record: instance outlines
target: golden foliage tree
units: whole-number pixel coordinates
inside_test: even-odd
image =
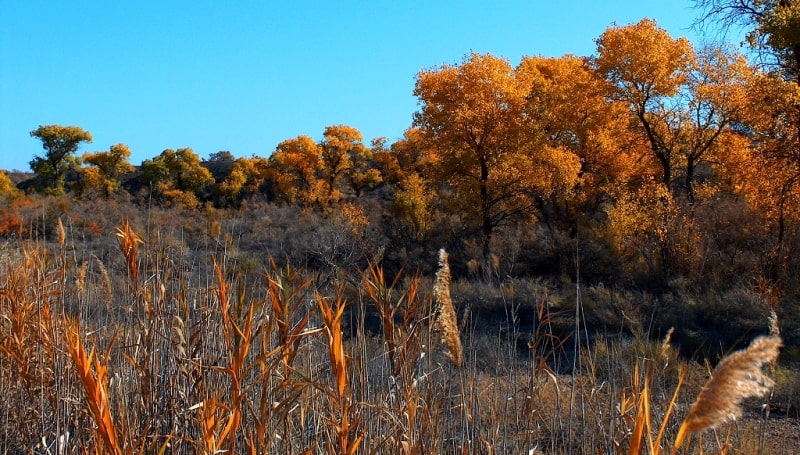
[[[744,158],[744,165],[738,168],[743,175],[738,181],[743,193],[750,203],[762,213],[775,240],[774,258],[778,263],[786,259],[790,251],[786,249],[788,237],[800,223],[800,216],[797,211],[800,201],[800,84],[763,74],[751,84],[749,99],[752,103],[746,111],[745,120],[748,126],[752,150]]]
[[[525,120],[526,97],[529,91],[527,81],[507,60],[490,55],[471,53],[458,65],[446,65],[418,73],[414,94],[419,98],[420,109],[415,115],[415,124],[436,157],[433,175],[437,182],[452,189],[452,200],[465,215],[465,221],[478,228],[481,235],[482,253],[486,259],[490,256],[490,244],[493,232],[500,225],[532,215],[535,211],[537,199],[556,189],[568,187],[576,178],[579,165],[577,157],[569,153],[557,153],[540,140],[541,133]]]
[[[372,151],[363,144],[362,134],[355,128],[345,125],[326,126],[320,146],[322,150],[321,158],[323,162],[322,177],[326,184],[326,189],[331,200],[338,200],[338,197],[334,197],[345,182],[359,197],[365,189],[373,187],[382,181],[380,172],[372,166]]]
[[[79,196],[87,192],[98,192],[107,198],[120,189],[120,177],[126,173],[132,172],[136,169],[128,160],[132,154],[126,144],[115,144],[107,151],[83,154],[82,162],[89,165],[81,169],[81,179],[75,187]]]
[[[306,206],[316,205],[321,206],[327,204],[323,199],[322,183],[319,177],[323,164],[321,157],[322,152],[320,147],[308,136],[300,136],[280,142],[270,158],[270,165],[273,172],[271,176],[278,198],[289,203],[299,203]]]
[[[17,198],[21,196],[22,192],[18,188],[13,182],[9,176],[6,171],[0,171],[0,197],[2,197],[9,201]]]
[[[659,28],[653,20],[645,19],[636,24],[625,26],[611,26],[597,40],[598,57],[595,62],[597,70],[607,80],[614,90],[611,96],[629,106],[648,142],[653,156],[661,166],[660,181],[668,187],[672,182],[674,165],[677,158],[674,146],[660,132],[673,114],[671,107],[665,104],[679,94],[681,87],[686,83],[689,71],[694,63],[694,53],[691,45],[686,38],[673,39],[664,29]]]
[[[381,176],[372,159],[372,151],[364,145],[361,133],[355,128],[344,125],[333,125],[325,128],[322,141],[316,143],[308,136],[301,136],[281,142],[269,159],[273,170],[272,179],[279,199],[292,203],[297,202],[307,206],[314,206],[323,209],[341,200],[343,196],[343,191],[348,190],[357,195],[381,182]]]
[[[144,161],[141,167],[143,178],[149,183],[154,194],[163,198],[165,202],[182,206],[188,208],[196,208],[199,204],[198,196],[200,192],[214,183],[214,179],[209,170],[201,165],[199,157],[191,148],[182,148],[177,150],[167,149],[155,158]]]
[[[218,184],[216,188],[216,192],[222,199],[226,205],[236,204],[246,197],[256,194],[269,179],[271,175],[269,160],[261,157],[254,157],[250,158],[243,157],[234,160],[233,164],[230,171],[223,181]]]
[[[597,70],[613,87],[611,97],[628,105],[641,133],[648,143],[651,155],[660,166],[660,182],[671,189],[675,181],[681,181],[683,191],[691,202],[694,197],[693,185],[697,168],[718,146],[720,136],[726,132],[742,107],[746,84],[752,72],[741,55],[721,47],[708,47],[696,53],[686,38],[674,39],[653,21],[646,19],[632,25],[610,27],[597,40],[598,56],[595,61]]]
[[[31,137],[39,138],[45,151],[44,157],[36,156],[30,161],[31,168],[43,181],[45,191],[51,194],[62,194],[64,190],[64,185],[66,173],[77,166],[80,162],[74,155],[82,142],[92,142],[92,137],[89,132],[75,126],[50,125],[44,126],[40,125],[37,129],[30,132]]]
[[[593,70],[588,59],[567,55],[559,58],[527,57],[522,60],[519,71],[524,71],[531,87],[527,100],[526,112],[530,119],[542,132],[551,148],[567,150],[581,159],[581,173],[579,197],[585,203],[593,204],[605,194],[615,193],[628,182],[641,177],[645,170],[639,158],[641,147],[629,130],[628,109],[620,103],[608,101],[606,82]]]

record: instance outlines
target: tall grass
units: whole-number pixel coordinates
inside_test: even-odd
[[[392,454],[469,453],[658,453],[671,447],[674,453],[705,453],[707,443],[688,444],[692,435],[701,435],[709,425],[726,426],[739,412],[742,397],[767,393],[772,383],[760,369],[777,358],[779,338],[757,339],[749,348],[722,361],[704,388],[705,370],[679,360],[668,342],[607,338],[579,347],[585,368],[573,375],[561,374],[547,362],[566,341],[547,329],[556,311],[543,292],[530,310],[515,303],[516,296],[507,286],[497,289],[508,301],[508,325],[493,332],[465,311],[452,291],[447,254],[442,251],[436,277],[398,275],[388,281],[377,264],[352,274],[348,285],[324,286],[310,274],[270,261],[256,281],[240,275],[234,256],[226,253],[187,265],[156,231],[143,236],[126,221],[117,231],[117,260],[105,260],[71,249],[69,231],[60,223],[53,244],[25,243],[4,245],[0,261],[0,385],[5,394],[0,409],[0,448],[3,453],[158,453]],[[733,432],[715,449],[731,451],[752,443]],[[537,321],[521,350],[519,320],[524,316]]]

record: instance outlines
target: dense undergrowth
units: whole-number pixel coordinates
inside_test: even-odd
[[[609,453],[670,451],[675,443],[683,454],[725,449],[730,453],[758,452],[767,416],[757,424],[734,424],[712,419],[718,430],[686,425],[699,411],[690,407],[711,370],[702,352],[687,349],[698,323],[687,317],[655,321],[668,305],[711,306],[677,284],[668,296],[549,278],[448,279],[443,291],[434,250],[429,265],[389,272],[366,253],[374,246],[358,243],[351,230],[297,223],[296,217],[315,216],[276,209],[261,215],[258,227],[243,219],[185,215],[178,224],[170,212],[151,211],[145,215],[120,205],[131,221],[115,224],[90,207],[75,208],[36,225],[39,238],[5,241],[0,249],[0,389],[6,393],[0,411],[3,453],[406,453]],[[774,416],[795,412],[795,372],[787,366],[770,365],[778,386],[754,373],[778,351],[773,343],[748,372],[771,394],[768,407]],[[769,311],[755,305],[751,313],[736,314],[741,346],[770,331]],[[456,320],[442,324],[443,295],[451,295]],[[719,299],[741,298],[742,308],[758,300],[751,295],[719,295]],[[763,401],[745,400],[745,412],[758,412]],[[725,405],[743,398],[729,391]],[[316,244],[308,238],[331,234]],[[674,335],[664,324],[675,321]],[[453,342],[464,348],[456,357]]]

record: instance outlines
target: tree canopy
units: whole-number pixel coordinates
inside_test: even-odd
[[[65,176],[68,171],[78,165],[79,161],[74,156],[82,142],[92,142],[92,137],[90,133],[76,126],[49,125],[45,126],[40,125],[37,129],[30,132],[31,137],[39,138],[46,153],[43,157],[35,156],[30,163],[31,170],[42,178],[47,192],[60,195],[64,190]]]

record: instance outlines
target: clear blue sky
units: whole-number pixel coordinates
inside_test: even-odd
[[[366,142],[383,135],[393,142],[410,126],[417,102],[412,92],[417,71],[446,63],[458,63],[470,50],[505,57],[515,65],[523,55],[592,55],[595,51],[594,41],[611,23],[628,24],[650,16],[674,36],[686,36],[697,42],[690,27],[698,13],[690,0],[434,1],[202,1],[70,1],[0,0],[0,169],[28,171],[31,157],[44,154],[40,142],[28,134],[42,124],[76,125],[91,132],[95,141],[82,146],[78,153],[106,150],[115,143],[126,143],[132,151],[131,163],[137,165],[169,148],[190,147],[203,158],[216,151],[227,150],[238,156],[268,156],[280,141],[303,134],[318,139],[326,125],[345,124],[360,129]]]

